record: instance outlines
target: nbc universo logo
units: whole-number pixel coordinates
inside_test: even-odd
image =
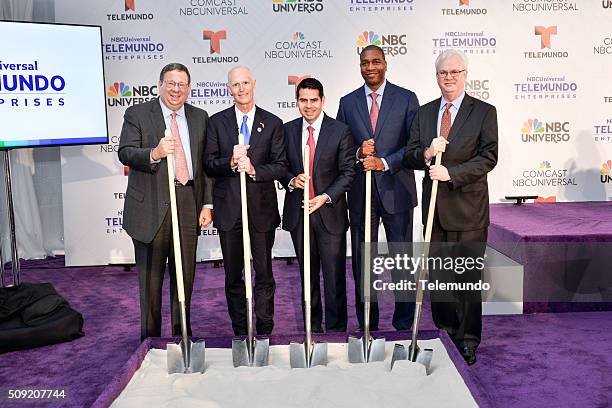
[[[128,85],[123,82],[116,82],[108,88],[107,95],[110,97],[130,97],[132,96],[132,92],[130,89],[129,85]]]
[[[602,168],[600,170],[600,179],[601,183],[611,183],[612,181],[612,160],[608,160],[602,164]]]
[[[227,34],[226,30],[221,30],[216,32],[209,30],[203,30],[203,40],[210,40],[210,54],[221,54],[221,40],[227,39]]]
[[[535,35],[539,35],[540,37],[541,49],[547,48],[551,49],[551,35],[557,35],[557,26],[543,27],[545,26],[535,26],[534,31]]]

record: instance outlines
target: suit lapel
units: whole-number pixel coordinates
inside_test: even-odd
[[[264,117],[261,113],[261,111],[256,105],[254,119],[252,127],[250,134],[250,139],[249,146],[254,147],[259,143],[262,138],[262,133],[265,132],[265,124]]]
[[[156,131],[155,136],[158,142],[164,137],[164,133],[166,128],[165,119],[164,121],[163,113],[161,109],[160,102],[159,98],[152,101],[151,112],[151,119],[153,124]]]
[[[235,114],[235,110],[234,106],[233,106],[225,110],[224,115],[225,121],[224,125],[225,127],[226,133],[229,137],[228,141],[231,147],[238,144],[239,140],[238,135],[239,131]]]
[[[470,114],[472,110],[473,106],[473,99],[466,93],[455,119],[453,122],[448,138],[449,142],[453,140],[460,130],[463,125]]]
[[[318,161],[327,147],[330,138],[327,133],[331,122],[325,113],[324,115],[322,123],[317,140],[314,159],[313,168],[316,169],[318,165]]]
[[[374,139],[376,139],[380,133],[384,123],[390,112],[392,108],[395,96],[395,92],[394,85],[388,82],[387,82],[383,96],[382,102],[377,120],[376,126],[376,130],[374,134]]]
[[[427,137],[429,138],[427,147],[435,137],[439,137],[437,126],[438,117],[440,108],[441,98],[438,98],[433,105],[429,114],[431,119],[427,122],[431,124]]]
[[[373,136],[373,130],[371,124],[367,103],[364,87],[363,86],[355,91],[356,104],[359,111],[365,127],[368,131],[368,135],[361,135],[363,138],[363,140],[366,140]]]

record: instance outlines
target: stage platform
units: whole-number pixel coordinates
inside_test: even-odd
[[[524,313],[545,312],[612,310],[612,276],[609,272],[609,266],[612,262],[612,202],[570,202],[562,203],[524,204],[520,206],[509,204],[491,204],[488,245],[520,264],[524,266],[523,295],[523,309]]]

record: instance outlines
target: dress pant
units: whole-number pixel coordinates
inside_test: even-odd
[[[482,328],[482,307],[480,291],[470,291],[440,292],[432,291],[430,295],[433,320],[438,328],[446,330],[457,347],[471,346],[475,348],[480,344]],[[486,248],[488,228],[471,231],[447,231],[443,229],[436,212],[433,224],[430,257],[439,257],[445,258],[449,256],[455,259],[459,257],[476,257],[483,256]],[[461,273],[435,268],[431,268],[429,281],[477,283],[482,278],[482,269],[476,268]]]
[[[372,182],[371,243],[377,242],[379,225],[381,218],[384,226],[387,242],[412,242],[412,227],[413,209],[392,215],[386,211],[381,203],[375,183],[374,176]],[[359,220],[351,217],[352,270],[355,283],[355,306],[360,329],[364,328],[364,307],[362,286],[363,282],[362,272],[363,268],[363,246],[365,234],[365,224],[362,215]],[[406,302],[403,298],[405,294],[396,294],[395,307],[392,322],[394,328],[398,330],[407,330],[411,328],[415,308],[414,299]],[[378,330],[379,314],[378,305],[376,301],[376,292],[372,287],[371,291],[370,330]],[[406,277],[393,271],[391,280],[398,282]],[[372,258],[376,251],[372,250]]]
[[[163,281],[167,263],[169,267],[172,334],[176,336],[181,335],[180,316],[176,280],[172,230],[171,212],[169,208],[155,238],[149,243],[144,243],[133,239],[135,254],[136,266],[139,273],[139,284],[141,319],[141,340],[150,337],[161,337],[161,313]],[[176,186],[176,193],[183,268],[183,276],[185,292],[187,332],[191,336],[190,317],[190,302],[194,283],[197,240],[198,214],[196,207],[195,192],[193,186]]]
[[[275,230],[264,232],[258,232],[249,224],[252,263],[255,277],[253,290],[254,304],[254,310],[256,318],[255,327],[257,334],[271,334],[273,327],[275,282],[272,271],[272,249],[275,237]],[[230,231],[219,231],[219,235],[223,257],[225,276],[225,290],[228,310],[232,323],[232,327],[235,335],[247,335],[247,309],[244,278],[243,273],[244,266],[242,234],[242,223],[240,217]]]
[[[322,332],[323,313],[322,308],[320,285],[320,271],[322,271],[324,292],[325,310],[325,326],[327,332],[346,332],[347,324],[346,269],[346,233],[338,234],[330,234],[324,224],[320,212],[317,211],[310,215],[310,254],[311,326],[313,332]],[[303,273],[304,275],[304,265],[303,214],[300,214],[297,226],[291,233],[292,240],[298,261],[301,275],[303,321],[305,322]]]

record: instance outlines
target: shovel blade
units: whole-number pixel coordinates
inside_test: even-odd
[[[328,360],[327,355],[328,350],[327,343],[313,343],[313,347],[311,359],[309,366],[311,367],[319,365],[323,365],[323,366],[327,365]]]
[[[232,339],[232,358],[234,367],[249,366],[249,356],[247,344],[247,339]]]
[[[192,373],[196,372],[203,373],[205,368],[205,343],[202,341],[193,343],[189,340],[187,345],[185,345],[182,340],[180,344],[170,343],[167,344],[167,366],[169,374],[180,373]],[[189,352],[189,359],[187,368],[185,365],[184,353],[186,347],[190,347]]]
[[[368,355],[368,362],[384,361],[385,355],[385,338],[378,338],[376,339],[372,339],[369,347],[370,347]]]
[[[424,349],[418,353],[416,361],[421,364],[425,366],[428,371],[429,369],[433,355],[433,349]]]
[[[291,342],[289,347],[290,355],[290,362],[291,368],[307,368],[307,363],[305,345],[304,343]]]
[[[269,338],[265,337],[267,338],[254,339],[254,355],[252,361],[252,366],[257,367],[262,367],[268,365],[269,351]]]
[[[407,351],[405,347],[401,344],[396,343],[394,347],[394,348],[391,361],[391,371],[393,368],[393,366],[396,361],[401,360],[406,360],[408,357]]]
[[[366,363],[365,352],[366,350],[363,337],[358,338],[353,336],[349,336],[348,341],[348,356],[349,362],[354,364],[359,363]]]

